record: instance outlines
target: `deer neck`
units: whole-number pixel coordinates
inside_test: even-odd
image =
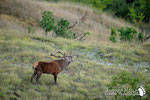
[[[66,68],[70,63],[67,59],[64,59],[63,63],[64,61],[62,68],[62,70]]]

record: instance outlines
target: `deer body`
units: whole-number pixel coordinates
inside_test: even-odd
[[[42,62],[42,61],[38,62],[38,66],[36,67],[36,70],[39,70],[42,71],[43,73],[46,73],[46,74],[58,74],[59,72],[62,71],[64,68],[67,67],[67,64],[65,63],[66,61],[63,60],[62,58],[61,60],[55,60],[51,62]],[[39,66],[39,67],[38,67]]]
[[[54,76],[54,81],[56,85],[57,77],[57,75],[65,68],[73,61],[72,56],[63,56],[63,59],[51,61],[52,62],[42,62],[44,61],[35,62],[32,67],[34,70],[34,72],[31,78],[31,84],[34,77],[35,76],[37,75],[36,81],[38,85],[38,80],[42,74],[42,73],[51,74]],[[53,56],[55,55],[50,55]],[[57,57],[59,57],[58,55]]]

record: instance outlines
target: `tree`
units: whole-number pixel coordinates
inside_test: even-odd
[[[55,28],[54,22],[55,22],[52,12],[48,11],[44,11],[42,14],[42,20],[40,21],[40,25],[44,30],[45,28],[45,32],[46,34],[51,31]]]

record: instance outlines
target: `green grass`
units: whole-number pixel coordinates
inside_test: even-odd
[[[103,56],[106,61],[110,61],[119,63],[123,63],[127,59],[131,61],[130,65],[133,65],[133,63],[141,61],[145,62],[150,60],[149,56],[145,56],[148,52],[144,45],[149,45],[144,43],[142,47],[135,44],[134,43],[132,47],[127,44],[115,44],[111,46],[101,45],[93,45],[82,42],[71,40],[60,38],[45,37],[44,35],[39,36],[35,34],[20,33],[16,31],[12,31],[0,29],[0,69],[0,99],[4,99],[6,100],[10,99],[14,100],[16,99],[31,100],[40,100],[53,99],[51,100],[60,99],[62,100],[77,99],[81,100],[86,99],[94,100],[92,99],[105,99],[103,98],[111,99],[111,97],[103,95],[106,89],[108,84],[110,84],[112,76],[121,71],[127,69],[124,67],[119,68],[115,66],[111,66],[96,64],[96,62],[88,58],[86,54],[88,52],[96,52],[97,55],[104,54]],[[62,71],[58,76],[58,85],[54,85],[53,75],[45,75],[47,74],[42,75],[39,81],[39,85],[36,85],[34,79],[34,84],[30,84],[30,78],[33,72],[31,68],[32,64],[36,61],[49,61],[53,60],[48,55],[53,52],[55,52],[58,50],[68,52],[72,51],[73,54],[80,56],[77,58],[75,58],[75,62],[71,63],[66,70]],[[117,61],[110,58],[115,56],[119,60]],[[98,55],[93,59],[102,59]]]

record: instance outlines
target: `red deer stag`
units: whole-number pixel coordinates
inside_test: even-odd
[[[72,62],[73,62],[73,57],[71,56],[67,56],[65,52],[64,54],[59,51],[56,53],[59,53],[63,55],[61,56],[57,56],[52,54],[49,56],[53,56],[58,58],[62,58],[63,59],[56,60],[49,62],[42,62],[44,61],[35,62],[32,67],[34,70],[34,72],[31,78],[31,84],[33,79],[37,74],[36,81],[37,85],[38,83],[38,81],[40,77],[42,74],[42,73],[51,74],[54,76],[54,81],[56,85],[57,83],[56,84],[57,78],[57,76],[59,73],[60,72],[65,68]]]

